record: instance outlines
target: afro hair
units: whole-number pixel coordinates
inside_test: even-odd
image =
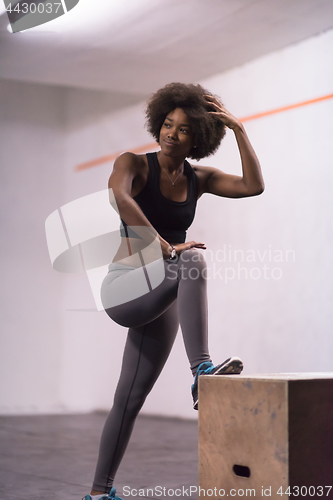
[[[160,130],[167,115],[176,108],[181,108],[186,114],[190,120],[192,129],[195,147],[191,149],[188,155],[191,159],[199,160],[212,154],[217,150],[225,134],[226,128],[223,122],[216,116],[208,111],[215,111],[204,96],[207,95],[214,96],[200,85],[177,83],[170,83],[165,86],[152,95],[147,104],[146,113],[146,124],[148,132],[159,142]]]

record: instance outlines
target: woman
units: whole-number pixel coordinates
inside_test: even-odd
[[[108,184],[122,220],[120,247],[103,282],[101,292],[103,304],[108,315],[119,324],[129,327],[121,373],[115,395],[113,407],[108,417],[102,434],[99,457],[92,492],[84,499],[99,498],[117,499],[113,485],[114,476],[127,446],[136,417],[166,362],[180,324],[187,354],[194,377],[192,388],[194,408],[198,408],[197,385],[199,375],[211,373],[219,374],[240,373],[243,367],[240,358],[229,358],[222,364],[214,366],[209,356],[207,337],[207,313],[205,263],[201,250],[206,248],[204,243],[195,241],[186,242],[186,231],[193,221],[197,200],[205,193],[234,198],[259,195],[265,188],[258,160],[240,121],[227,111],[217,98],[199,85],[172,83],[159,90],[149,100],[146,113],[148,129],[160,145],[160,152],[143,155],[125,153],[117,158]],[[236,138],[242,162],[243,176],[229,175],[215,168],[190,165],[185,158],[201,159],[215,152],[225,133],[225,127],[232,129]],[[143,259],[144,249],[149,247],[150,257]],[[154,242],[158,244],[163,260],[159,259]],[[158,279],[162,262],[164,277]]]

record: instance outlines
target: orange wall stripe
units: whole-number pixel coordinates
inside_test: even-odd
[[[294,104],[278,108],[264,112],[256,114],[241,118],[240,119],[241,122],[245,122],[257,119],[279,113],[287,111],[319,102],[333,98],[333,94],[329,94],[324,96]],[[95,166],[114,161],[122,152],[118,152],[111,155],[104,156],[91,161],[82,163],[76,166],[74,170],[79,171],[84,170]],[[160,146],[155,142],[146,145],[131,149],[132,152],[137,154],[142,153]]]
[[[290,105],[260,113],[246,117],[240,119],[241,122],[244,122],[268,116],[286,111],[300,107],[301,107],[315,103],[333,98],[333,94],[328,95],[313,99]]]
[[[82,163],[76,166],[75,169],[77,171],[85,170],[86,169],[100,165],[105,163],[114,161],[123,151],[121,151],[114,154],[101,157],[91,161]],[[154,148],[159,147],[157,143],[155,142],[153,143],[148,144],[136,148],[132,148],[131,151],[132,152],[136,154],[142,153]]]

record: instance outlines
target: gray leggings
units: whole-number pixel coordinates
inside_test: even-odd
[[[192,372],[195,372],[200,363],[211,360],[208,351],[206,282],[205,272],[206,266],[202,253],[194,248],[183,252],[176,261],[164,261],[165,277],[161,284],[138,298],[105,309],[107,314],[120,325],[129,327],[128,335],[125,347],[120,377],[115,394],[113,406],[107,419],[102,433],[98,461],[93,486],[94,490],[108,493],[112,486],[115,475],[125,451],[137,416],[145,400],[155,383],[170,353],[180,323],[186,351]],[[102,304],[108,304],[108,297],[118,289],[134,290],[138,270],[125,266],[121,267],[116,265],[104,279],[101,290]]]

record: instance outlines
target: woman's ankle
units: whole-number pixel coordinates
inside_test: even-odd
[[[91,496],[103,495],[107,495],[107,493],[106,492],[102,492],[98,491],[92,489],[90,493]]]

